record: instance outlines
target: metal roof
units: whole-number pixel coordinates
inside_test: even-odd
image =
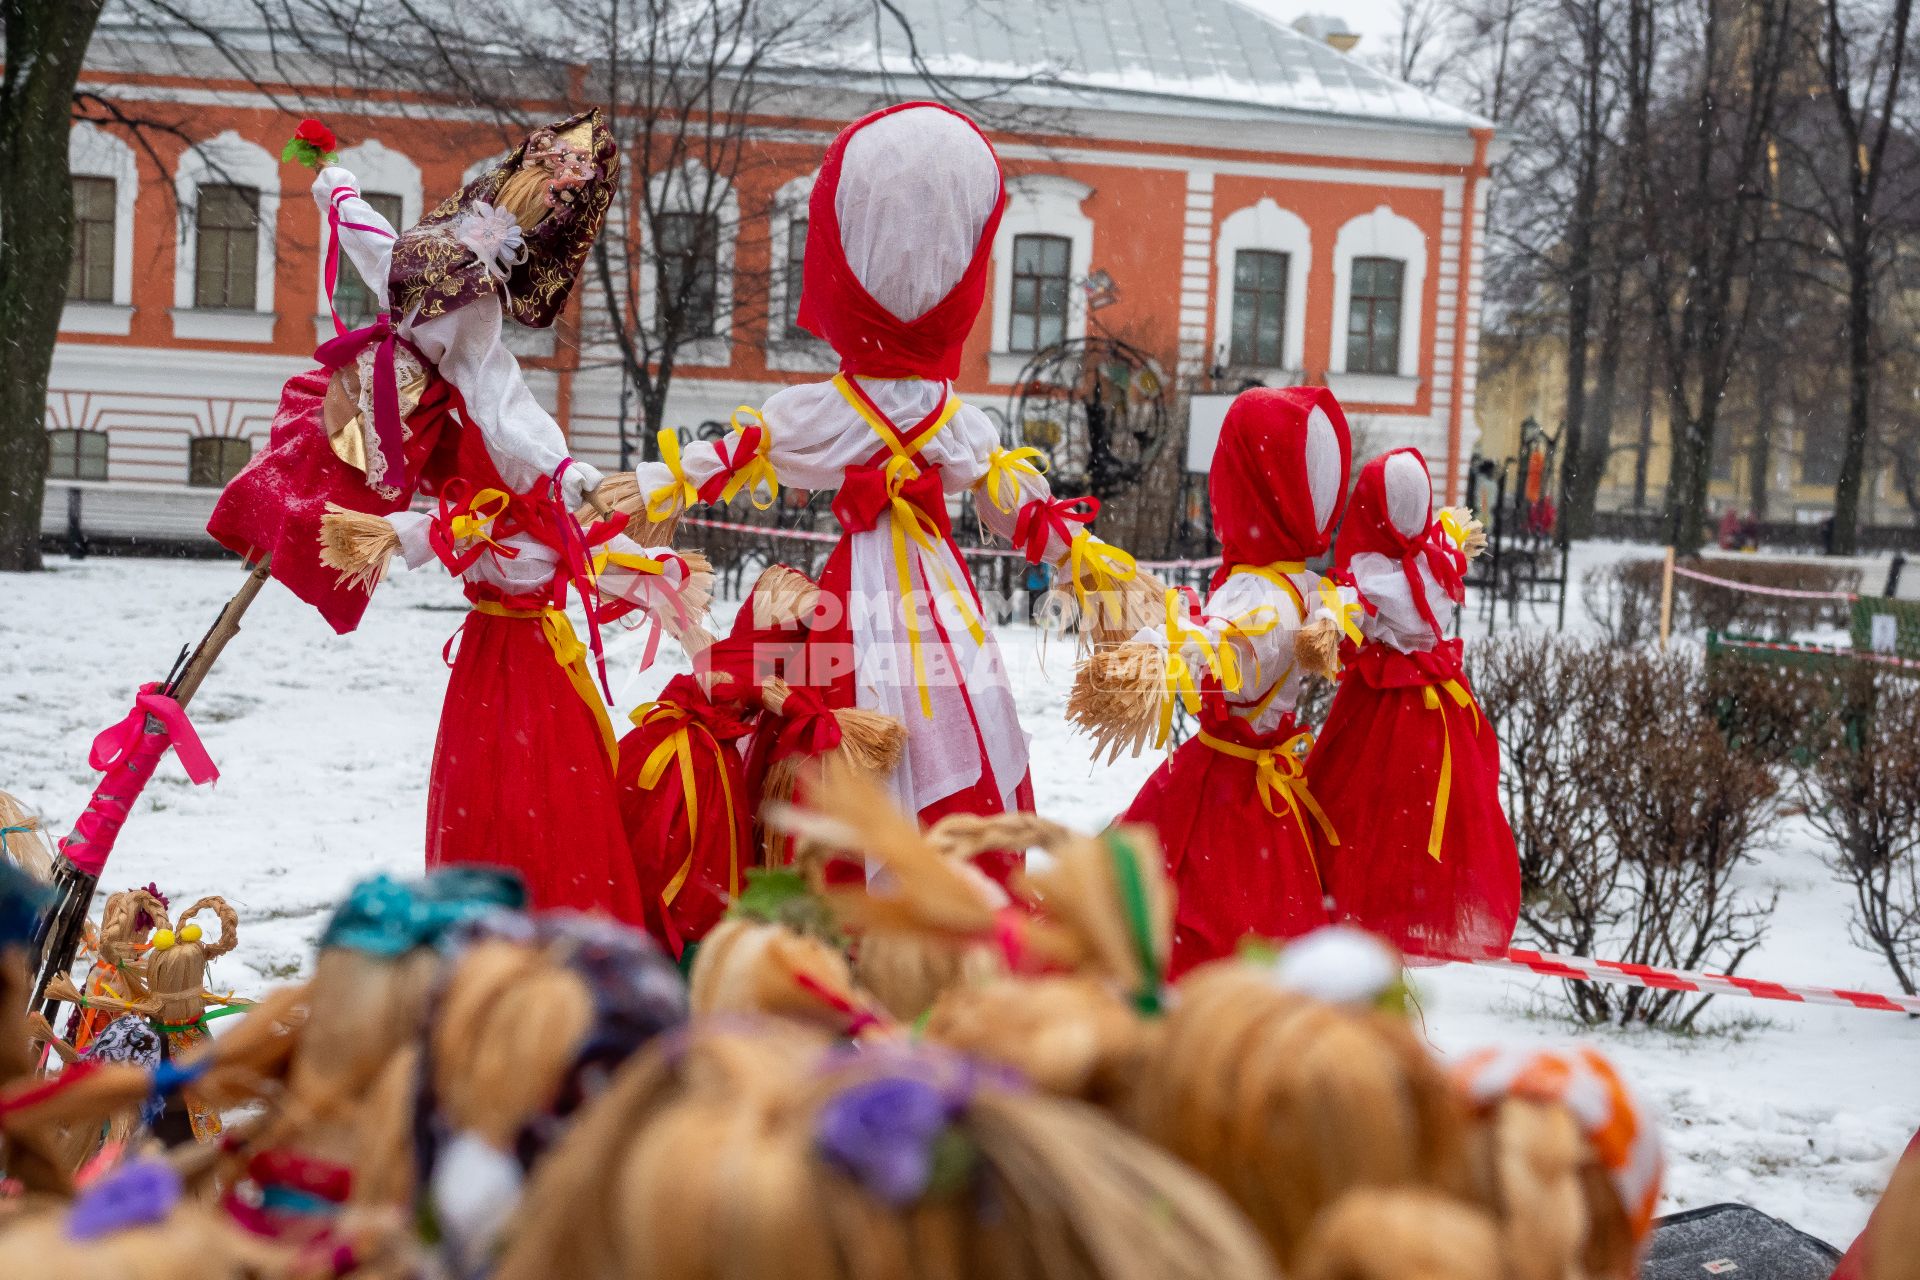
[[[1037,93],[1043,84],[1075,90],[1092,105],[1154,109],[1145,99],[1184,100],[1196,108],[1224,105],[1249,113],[1294,113],[1463,129],[1489,123],[1237,0],[890,0],[911,29],[919,55],[934,71],[956,79],[1015,81],[1038,74]],[[906,36],[898,21],[880,26],[881,63],[890,72],[905,73],[911,68]]]

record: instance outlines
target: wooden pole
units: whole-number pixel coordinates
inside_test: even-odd
[[[1675,561],[1675,548],[1670,545],[1665,549],[1660,612],[1659,641],[1662,651],[1667,648],[1671,624]]]

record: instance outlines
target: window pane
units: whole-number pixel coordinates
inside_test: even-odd
[[[47,474],[49,479],[77,479],[75,432],[67,429],[47,432],[48,465]]]
[[[805,245],[809,219],[796,217],[790,220],[788,229],[785,286],[786,337],[794,339],[803,339],[810,336],[798,323],[799,308],[803,289]]]
[[[78,460],[80,477],[84,479],[104,480],[107,476],[108,452],[108,437],[105,432],[97,431],[78,432],[79,448]]]
[[[110,178],[79,176],[72,180],[74,211],[73,245],[67,296],[74,301],[112,302],[113,275],[115,182]]]
[[[197,437],[189,441],[189,485],[196,487],[224,487],[245,465],[252,455],[252,445],[248,440],[219,437]]]
[[[1283,341],[1288,255],[1268,250],[1239,250],[1235,255],[1234,327],[1229,356],[1237,364],[1274,367],[1283,363]]]
[[[255,188],[210,184],[199,189],[196,234],[196,306],[252,310],[256,304],[256,278],[259,228],[257,224],[258,192]]]
[[[105,480],[107,476],[107,437],[104,432],[58,429],[47,432],[48,464],[48,478],[55,480]]]
[[[660,305],[668,311],[660,316],[664,328],[669,313],[677,310],[678,332],[691,336],[710,336],[717,318],[717,221],[713,216],[694,212],[671,212],[660,215],[657,228],[663,293]]]
[[[1015,351],[1032,351],[1064,340],[1071,285],[1069,270],[1071,244],[1065,237],[1035,235],[1015,237],[1010,298],[1009,348]]]
[[[1364,333],[1349,336],[1347,367],[1351,372],[1370,372],[1370,349],[1368,341]]]

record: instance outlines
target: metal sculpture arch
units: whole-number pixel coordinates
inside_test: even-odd
[[[1103,334],[1059,343],[1035,353],[1016,379],[1008,404],[1004,434],[1007,447],[1035,446],[1048,458],[1052,488],[1062,494],[1090,494],[1104,502],[1134,487],[1142,478],[1171,438],[1173,391],[1159,364],[1143,348]]]

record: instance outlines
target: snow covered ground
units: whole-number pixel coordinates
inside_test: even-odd
[[[240,910],[241,947],[215,968],[215,981],[246,993],[302,970],[329,907],[354,879],[378,870],[418,871],[426,778],[445,677],[440,651],[465,609],[444,575],[422,571],[387,583],[358,633],[341,638],[278,586],[269,586],[191,708],[223,778],[214,788],[192,788],[174,762],[164,765],[123,835],[107,880],[113,888],[156,881],[178,907],[203,894],[223,894]],[[1920,1026],[1898,1015],[1721,999],[1708,1016],[1713,1034],[1598,1033],[1594,1038],[1665,1112],[1671,1156],[1666,1210],[1742,1200],[1842,1246],[1858,1231],[1902,1146],[1920,1123]],[[95,780],[85,761],[91,736],[123,715],[137,684],[164,676],[181,645],[196,639],[243,576],[233,563],[118,559],[54,563],[45,575],[0,577],[0,785],[40,808],[62,830],[80,809]],[[1887,989],[1885,967],[1847,942],[1847,896],[1818,862],[1809,831],[1789,820],[1748,877],[1755,889],[1782,889],[1770,936],[1742,969],[1754,977]],[[1034,775],[1041,812],[1092,829],[1118,813],[1156,762],[1149,758],[1096,767],[1061,718],[1072,653],[1058,640],[1043,652],[1036,632],[1012,627],[1003,636],[1024,723],[1034,738]],[[1447,1052],[1491,1042],[1552,1043],[1587,1034],[1557,1015],[1552,981],[1454,966],[1418,976],[1428,1034]],[[669,643],[653,671],[635,674],[641,638],[612,628],[607,635],[619,713],[647,699],[685,662]],[[1595,545],[1576,552],[1575,573],[1606,558],[1649,550]],[[1581,626],[1578,590],[1569,598],[1569,624]]]

